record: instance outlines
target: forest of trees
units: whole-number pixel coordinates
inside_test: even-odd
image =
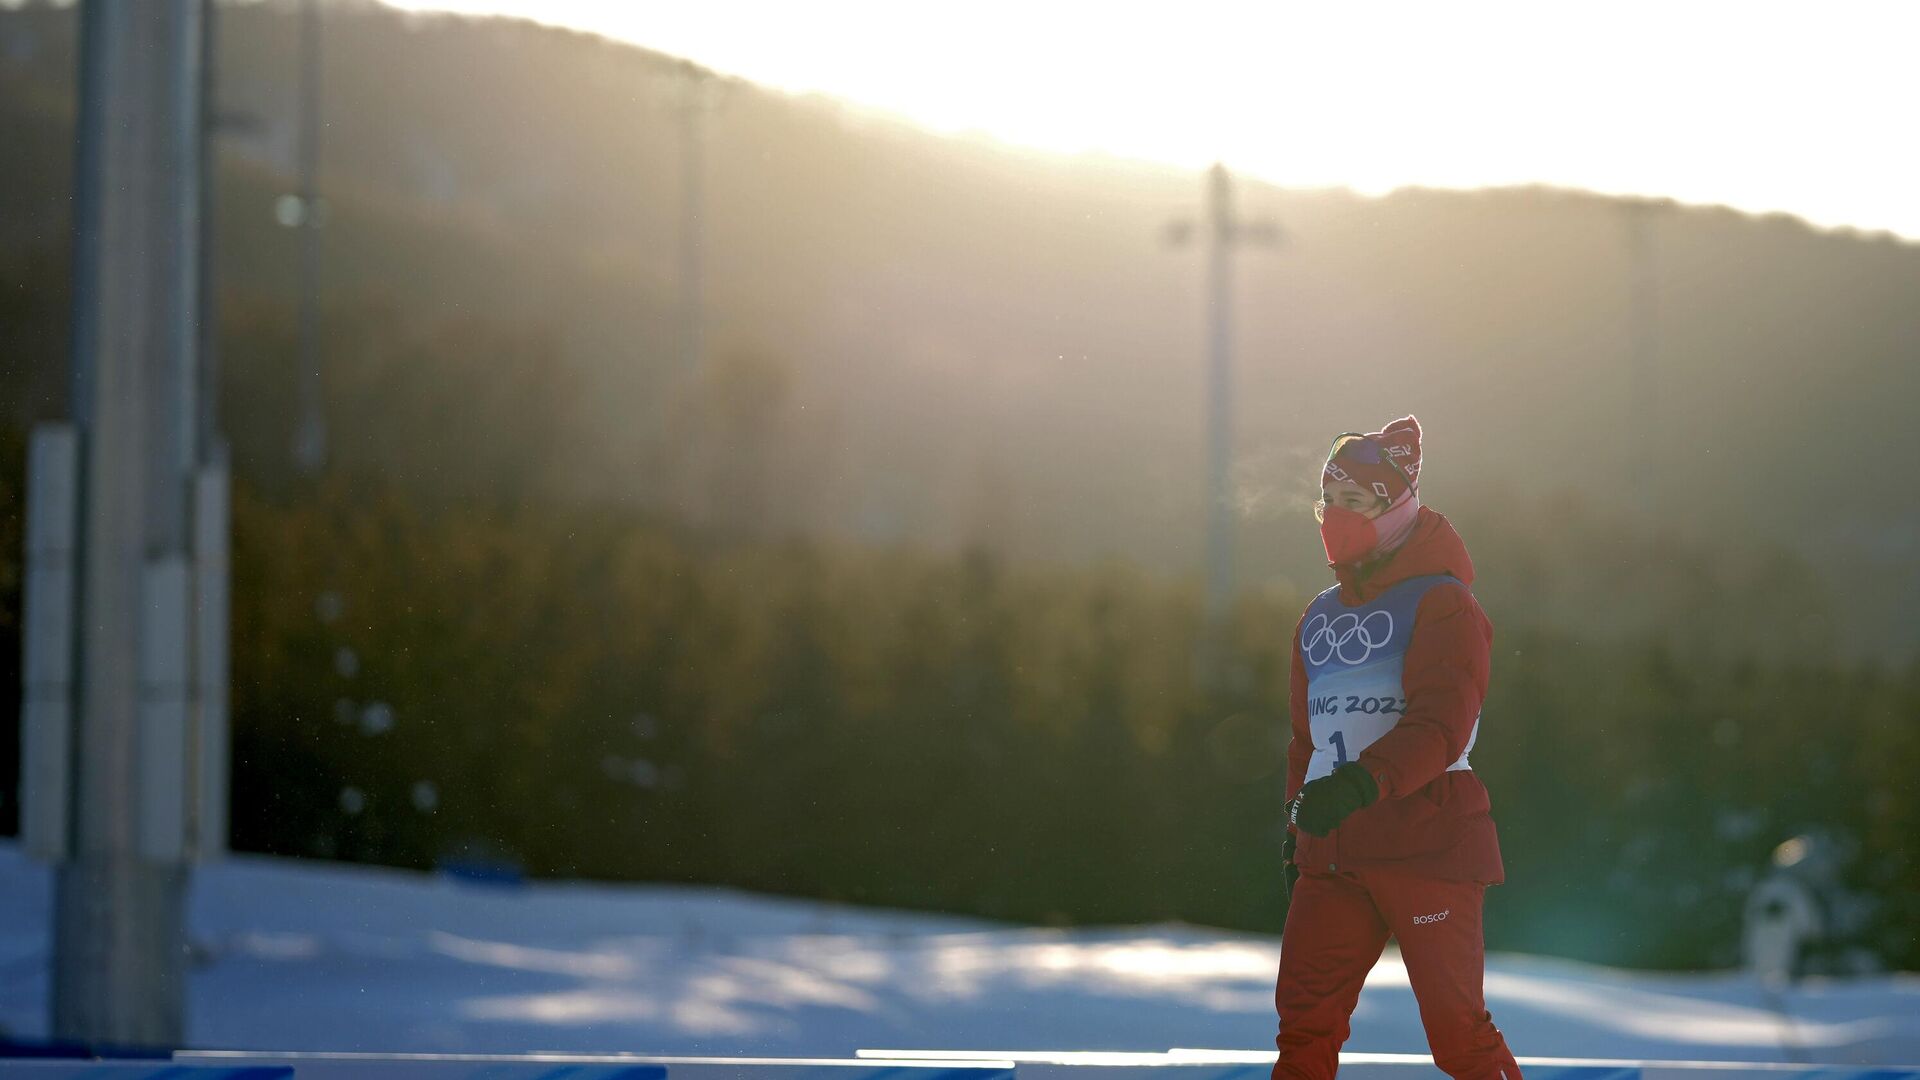
[[[222,415],[235,466],[233,845],[239,850],[423,868],[479,853],[545,876],[700,882],[1041,922],[1185,921],[1272,931],[1281,925],[1277,857],[1289,631],[1324,577],[1303,499],[1325,434],[1416,410],[1434,431],[1433,500],[1466,535],[1497,632],[1492,692],[1474,762],[1493,794],[1511,878],[1490,900],[1489,946],[1648,966],[1717,966],[1735,960],[1741,900],[1776,843],[1822,829],[1854,847],[1848,882],[1874,901],[1866,942],[1889,964],[1920,968],[1920,655],[1856,647],[1862,617],[1835,577],[1867,575],[1883,603],[1920,580],[1813,560],[1786,520],[1862,476],[1792,471],[1846,429],[1873,483],[1892,461],[1879,415],[1911,380],[1913,250],[1706,211],[1678,213],[1672,272],[1698,304],[1673,320],[1675,400],[1697,405],[1654,514],[1615,483],[1627,439],[1590,380],[1612,279],[1562,251],[1611,227],[1600,200],[1544,194],[1269,197],[1300,225],[1301,266],[1253,282],[1299,323],[1249,332],[1250,352],[1312,349],[1330,361],[1278,381],[1250,362],[1246,583],[1226,634],[1226,680],[1195,678],[1201,603],[1186,536],[1199,533],[1196,430],[1172,400],[1192,324],[1150,237],[1185,178],[1089,171],[819,115],[822,107],[737,88],[717,163],[757,145],[787,190],[715,180],[737,213],[716,227],[715,348],[700,372],[675,374],[663,170],[627,169],[626,219],[594,178],[667,140],[668,117],[636,122],[624,143],[566,110],[565,81],[654,78],[658,58],[583,37],[510,24],[420,20],[348,5],[332,62],[375,67],[404,52],[420,74],[385,102],[345,101],[329,152],[338,176],[324,319],[332,461],[323,478],[301,478],[287,460],[294,408],[289,242],[264,213],[280,180],[267,149],[230,153],[222,178],[220,329]],[[0,11],[0,36],[31,22],[40,51],[0,51],[0,397],[0,833],[15,826],[23,443],[30,423],[63,414],[68,315],[59,11]],[[229,26],[233,94],[268,98],[283,7],[244,7]],[[1793,281],[1850,298],[1775,350],[1769,322],[1712,269],[1737,266],[1772,304]],[[435,87],[487,49],[511,52],[526,70],[469,99]],[[1832,385],[1808,386],[1788,362],[1845,315]],[[1452,251],[1442,265],[1394,268],[1385,233]],[[729,245],[776,218],[777,249],[760,261]],[[1404,400],[1363,387],[1356,358],[1407,387]],[[660,242],[596,247],[596,220]],[[1719,523],[1750,512],[1755,527],[1700,533],[1684,506]],[[440,146],[431,168],[401,149],[409,132]],[[415,190],[425,170],[457,193],[434,202]],[[1436,371],[1409,367],[1408,339],[1422,340]],[[546,177],[506,169],[533,160],[571,164]],[[1716,475],[1711,447],[1752,465]],[[1765,496],[1765,468],[1795,480]],[[1911,519],[1862,519],[1866,536]],[[854,204],[878,220],[841,230]]]
[[[1175,920],[1274,931],[1284,915],[1275,888],[1289,630],[1309,595],[1277,586],[1244,595],[1228,630],[1229,679],[1197,680],[1198,589],[1115,559],[1081,566],[1016,563],[978,547],[958,554],[692,527],[629,508],[555,499],[540,490],[563,445],[552,420],[562,368],[514,361],[534,338],[478,323],[412,332],[378,309],[336,313],[335,325],[407,363],[335,367],[328,384],[341,458],[317,485],[270,471],[238,478],[235,524],[233,845],[240,850],[424,868],[479,852],[547,876],[726,883],[786,893],[1049,922]],[[1851,883],[1877,899],[1871,942],[1888,963],[1919,965],[1920,869],[1909,839],[1920,832],[1920,668],[1844,662],[1815,646],[1796,661],[1714,628],[1819,618],[1818,590],[1788,562],[1735,568],[1712,552],[1667,550],[1656,537],[1612,532],[1574,506],[1524,502],[1530,532],[1493,529],[1497,509],[1461,515],[1494,594],[1520,592],[1561,553],[1615,554],[1622,569],[1656,548],[1669,558],[1671,636],[1586,637],[1497,621],[1494,689],[1474,761],[1495,797],[1512,880],[1494,893],[1491,946],[1661,967],[1732,963],[1741,901],[1776,842],[1815,828],[1859,845]],[[271,340],[288,332],[287,312],[231,310],[225,400],[242,460],[273,458],[293,407]],[[17,687],[21,432],[8,428],[0,454],[0,675]],[[464,385],[479,366],[505,380],[520,408],[463,419]],[[0,767],[12,771],[15,690],[0,705]]]

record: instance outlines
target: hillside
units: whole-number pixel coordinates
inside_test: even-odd
[[[944,547],[980,545],[1031,561],[1121,556],[1169,574],[1195,574],[1203,506],[1200,256],[1162,245],[1166,221],[1197,209],[1198,177],[1139,163],[1039,155],[975,140],[941,138],[834,104],[721,80],[707,122],[707,369],[690,377],[677,360],[680,63],[643,50],[523,23],[406,16],[366,3],[327,8],[324,186],[334,210],[326,241],[326,294],[336,306],[377,302],[411,320],[484,318],[531,328],[573,379],[554,489],[573,497],[629,500],[716,525]],[[1920,571],[1910,558],[1920,514],[1900,500],[1904,408],[1920,388],[1920,248],[1712,208],[1670,207],[1653,219],[1659,302],[1656,416],[1637,415],[1629,401],[1629,261],[1622,204],[1556,190],[1404,191],[1383,198],[1247,184],[1243,209],[1283,223],[1287,245],[1241,258],[1238,271],[1242,581],[1310,583],[1323,577],[1303,504],[1327,436],[1414,411],[1430,430],[1430,502],[1452,512],[1477,548],[1518,518],[1576,512],[1656,561],[1676,542],[1771,566],[1781,550],[1810,563],[1847,609],[1836,630],[1849,651],[1902,659],[1920,645]],[[224,13],[222,105],[253,120],[224,144],[220,278],[236,302],[283,308],[292,300],[292,234],[270,224],[292,155],[294,26],[288,5],[263,3]],[[62,261],[74,14],[38,8],[0,12],[0,269],[60,311],[65,284],[43,270]],[[1607,625],[1672,599],[1611,580],[1620,559],[1544,559],[1546,584],[1527,592],[1489,579],[1489,606],[1507,618]],[[19,412],[35,410],[61,357],[48,330],[45,351],[10,354]],[[277,445],[240,443],[242,469],[273,470]],[[1637,481],[1633,455],[1650,438],[1654,472]],[[280,356],[238,348],[233,363],[275,365]]]

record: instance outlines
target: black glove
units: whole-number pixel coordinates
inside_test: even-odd
[[[1378,799],[1379,789],[1373,777],[1357,763],[1348,763],[1337,768],[1330,775],[1303,785],[1295,800],[1292,819],[1297,828],[1317,837],[1325,837],[1354,812],[1370,805]]]
[[[1289,830],[1284,837],[1282,847],[1283,869],[1283,902],[1290,904],[1291,895],[1300,872],[1295,861],[1296,836]]]

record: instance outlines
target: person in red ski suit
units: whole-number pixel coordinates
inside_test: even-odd
[[[1488,684],[1492,626],[1469,590],[1475,574],[1464,543],[1447,518],[1420,504],[1421,430],[1410,415],[1377,432],[1339,436],[1326,459],[1317,514],[1336,586],[1316,598],[1295,628],[1291,677],[1291,738],[1287,764],[1288,834],[1282,847],[1289,898],[1275,996],[1279,1022],[1274,1080],[1323,1080],[1334,1076],[1362,985],[1391,937],[1397,939],[1435,1063],[1456,1080],[1521,1080],[1520,1070],[1484,1004],[1482,911],[1485,888],[1505,878],[1487,791],[1468,764]]]

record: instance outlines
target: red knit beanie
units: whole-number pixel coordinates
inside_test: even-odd
[[[1323,471],[1322,485],[1335,481],[1352,481],[1395,504],[1409,490],[1418,490],[1421,464],[1421,430],[1417,420],[1411,415],[1392,421],[1380,431],[1365,433],[1357,438],[1349,434],[1337,439]]]

